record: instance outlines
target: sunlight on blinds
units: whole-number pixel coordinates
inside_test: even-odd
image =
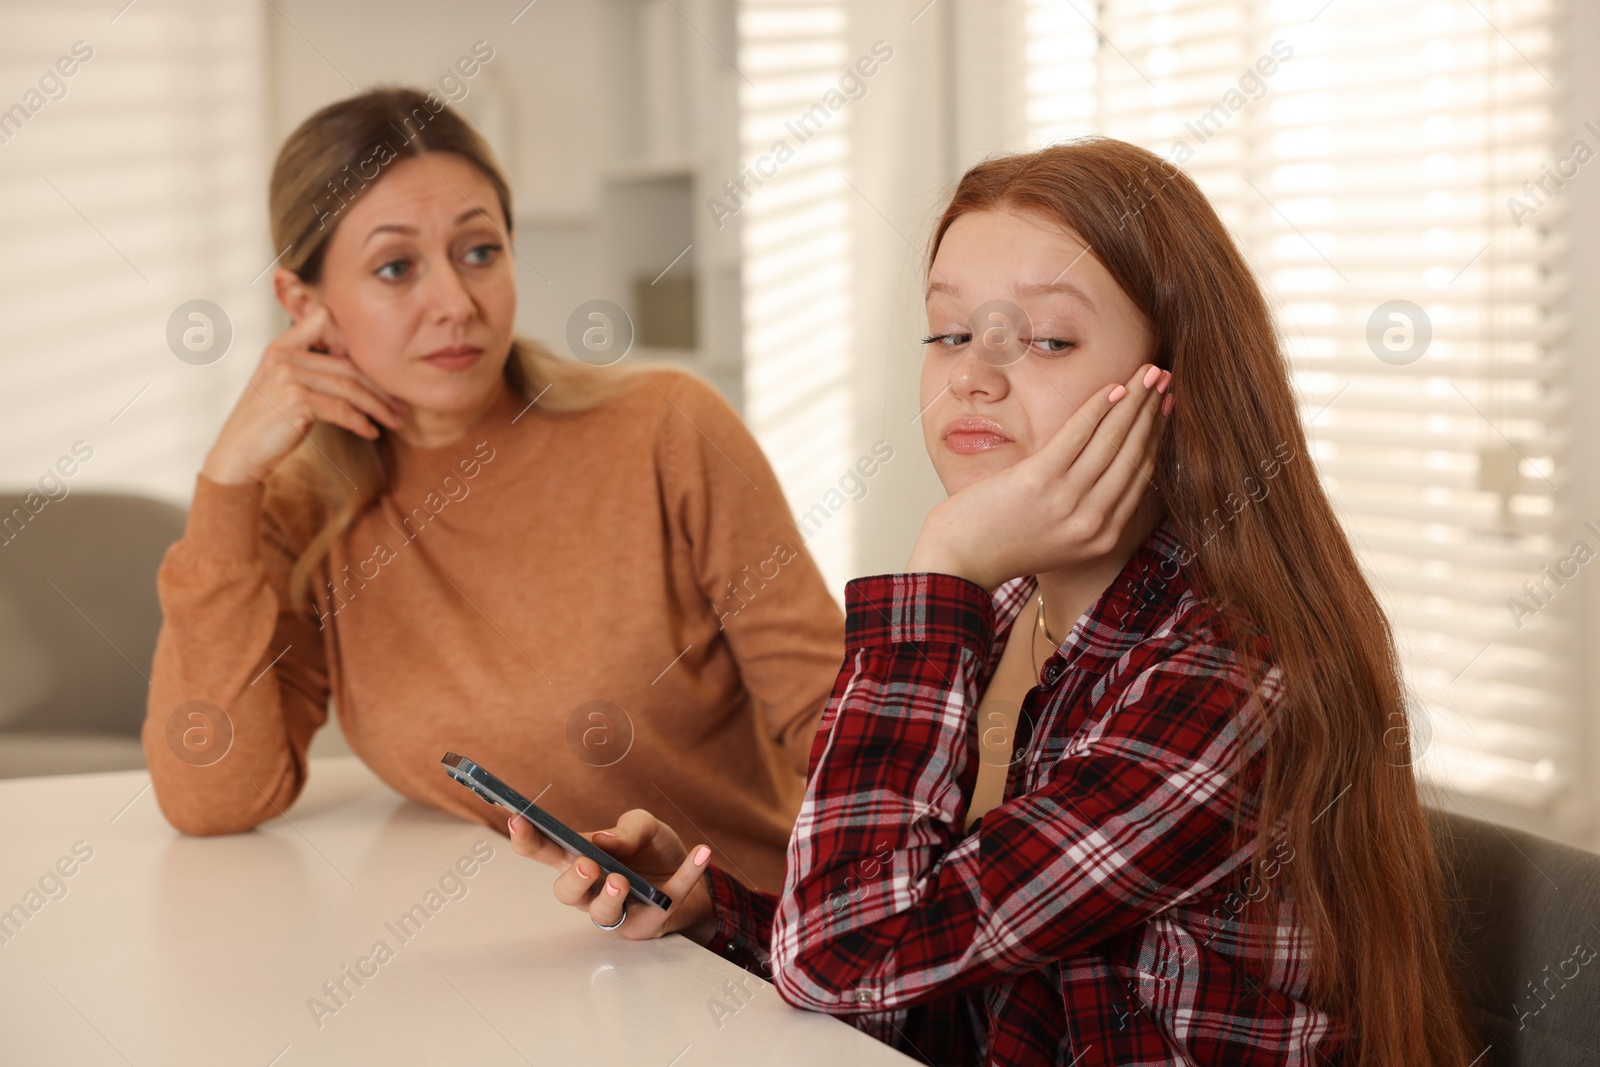
[[[741,0],[739,11],[739,65],[747,80],[740,87],[742,169],[739,185],[744,292],[745,419],[775,467],[807,545],[837,597],[854,569],[852,509],[831,506],[840,474],[851,464],[850,313],[849,97],[840,93],[839,82],[852,60],[845,49],[845,6],[837,0]]]
[[[9,401],[0,431],[0,480],[9,488],[29,485],[77,440],[93,453],[73,477],[72,487],[109,486],[187,501],[202,456],[264,342],[270,280],[250,285],[271,257],[265,232],[264,97],[259,3],[250,0],[207,3],[149,0],[135,5],[71,3],[8,9],[9,38],[0,63],[0,198],[7,204],[6,243],[0,258],[0,343]],[[169,321],[180,305],[201,298],[226,309],[233,336],[226,355],[210,363],[177,357],[167,341]]]
[[[1101,3],[1027,0],[1029,22],[1065,38],[1029,54],[1029,115],[1034,139],[1042,144],[1079,131],[1077,116],[1094,114],[1094,130],[1142,144],[1183,166],[1205,189],[1255,265],[1277,308],[1319,471],[1397,631],[1417,718],[1413,729],[1425,777],[1527,811],[1550,805],[1579,774],[1572,632],[1562,588],[1572,576],[1575,541],[1600,542],[1567,507],[1567,246],[1561,160],[1580,133],[1559,126],[1563,55],[1555,30],[1564,11],[1556,0],[1464,4],[1435,0],[1107,0]],[[1092,82],[1080,52],[1092,53]]]
[[[1098,131],[1096,37],[1087,16],[1093,5],[1071,5],[1058,0],[1026,0],[1023,20],[1026,98],[1023,104],[1031,149]]]

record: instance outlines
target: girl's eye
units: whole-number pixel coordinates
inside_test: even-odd
[[[472,247],[466,254],[467,261],[473,265],[485,265],[493,260],[496,254],[503,249],[501,245],[493,243],[488,243]]]
[[[386,280],[399,280],[409,262],[403,259],[397,259],[384,264],[373,273]],[[398,268],[397,272],[389,273],[391,268]]]
[[[1060,354],[1075,346],[1075,342],[1052,338],[1035,338],[1031,343],[1043,352],[1049,354]]]
[[[923,345],[936,344],[947,347],[956,347],[970,342],[972,335],[968,333],[947,333],[927,336],[920,340]]]

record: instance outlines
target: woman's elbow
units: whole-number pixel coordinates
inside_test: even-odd
[[[183,835],[201,837],[218,836],[250,831],[266,819],[266,814],[254,812],[233,812],[211,805],[187,806],[171,806],[160,802],[158,793],[158,805],[169,824]]]
[[[183,835],[202,837],[217,836],[245,832],[253,829],[259,824],[258,820],[230,818],[220,818],[208,815],[197,816],[190,814],[176,817],[168,815],[168,822]]]

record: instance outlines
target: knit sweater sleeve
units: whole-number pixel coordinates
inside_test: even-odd
[[[677,534],[688,540],[700,589],[715,612],[768,734],[797,773],[805,775],[816,727],[841,662],[844,618],[807,549],[775,474],[760,446],[728,402],[708,384],[684,373],[659,378],[655,386],[665,398],[658,439],[663,488]]]
[[[244,831],[287,810],[306,783],[309,740],[327,718],[329,679],[323,638],[315,612],[299,612],[289,605],[288,578],[298,551],[290,531],[296,517],[260,485],[224,485],[199,475],[184,536],[167,550],[156,580],[164,620],[156,645],[142,741],[157,801],[170,823],[191,835]]]

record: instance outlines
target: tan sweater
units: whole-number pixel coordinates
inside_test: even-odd
[[[334,545],[317,585],[315,611],[290,609],[286,582],[292,562],[319,525],[317,504],[279,485],[227,486],[199,477],[185,535],[167,553],[157,580],[165,621],[157,645],[143,742],[160,808],[178,829],[198,835],[242,831],[289,808],[305,784],[309,739],[326,720],[330,694],[350,747],[390,786],[414,800],[505,831],[504,815],[446,777],[439,760],[449,750],[474,759],[578,830],[602,829],[631,807],[648,808],[674,827],[687,845],[709,842],[723,868],[767,892],[781,889],[787,840],[799,807],[814,729],[843,656],[843,618],[803,545],[775,475],[737,414],[708,384],[681,372],[662,370],[589,412],[552,415],[508,392],[458,442],[430,450],[395,443],[392,486]],[[197,700],[224,708],[234,736],[218,759],[226,725],[207,736]]]

